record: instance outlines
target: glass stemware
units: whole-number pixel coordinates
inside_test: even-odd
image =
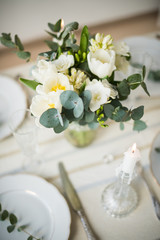
[[[37,128],[35,124],[34,118],[31,114],[30,110],[28,109],[20,109],[13,113],[9,120],[8,124],[20,148],[24,155],[23,166],[25,168],[32,168],[36,163],[36,165],[41,162],[41,158],[39,154],[38,153],[38,149],[37,132]]]

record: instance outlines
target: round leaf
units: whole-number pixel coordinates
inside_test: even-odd
[[[144,113],[144,106],[140,106],[138,107],[133,110],[132,109],[131,117],[133,120],[137,120],[141,119]]]
[[[79,98],[78,94],[76,92],[69,90],[62,92],[60,96],[60,100],[62,105],[63,105],[64,108],[69,109],[73,109],[77,103]]]
[[[88,90],[84,90],[86,91],[83,91],[81,95],[84,105],[85,110],[88,111],[89,106],[92,96],[91,92]]]
[[[10,233],[14,231],[15,227],[15,225],[11,225],[7,227],[7,231]]]
[[[54,128],[54,132],[56,133],[60,133],[64,131],[66,128],[67,130],[67,128],[69,124],[69,120],[63,115],[62,117],[63,121],[63,126],[60,124],[55,127]]]
[[[138,132],[143,130],[146,129],[147,126],[145,122],[141,120],[136,120],[135,122],[134,120],[133,130],[138,131]]]
[[[76,118],[78,118],[82,115],[84,108],[83,102],[81,98],[79,98],[76,104],[74,110],[73,108],[73,113]]]
[[[10,223],[13,225],[17,223],[17,217],[13,214],[11,213],[9,216]]]
[[[88,111],[90,112],[85,112],[85,121],[88,123],[92,122],[94,120],[95,114],[94,112]]]
[[[8,211],[6,210],[5,209],[2,213],[1,218],[2,221],[4,221],[9,215]]]
[[[126,79],[125,79],[119,83],[117,87],[117,89],[119,93],[121,96],[125,96],[125,97],[129,95],[130,93],[130,89],[129,84],[128,84]]]
[[[104,112],[106,116],[107,117],[111,118],[112,116],[113,111],[114,113],[114,107],[110,104],[105,104],[104,107]]]
[[[50,109],[49,109],[42,114],[40,118],[40,123],[47,128],[53,128],[57,126],[59,125],[57,124],[60,124],[59,114],[57,110],[58,109],[52,108]]]

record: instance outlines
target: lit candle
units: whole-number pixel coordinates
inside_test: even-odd
[[[130,177],[132,177],[133,172],[137,161],[141,160],[139,159],[141,158],[139,149],[136,147],[136,143],[134,143],[132,147],[129,148],[127,152],[124,153],[124,157],[123,162],[121,167],[121,171],[123,171],[125,173],[129,174]]]

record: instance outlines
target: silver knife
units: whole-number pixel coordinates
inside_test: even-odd
[[[92,229],[91,228],[86,216],[83,209],[82,205],[78,196],[67,174],[64,167],[63,163],[60,162],[59,165],[60,176],[61,176],[63,187],[68,200],[69,201],[71,205],[74,210],[75,211],[76,211],[79,216],[85,231],[87,236],[88,240],[98,240],[95,235]]]

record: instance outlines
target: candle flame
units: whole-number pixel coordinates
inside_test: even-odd
[[[132,153],[134,153],[136,149],[136,143],[134,143],[132,147]]]
[[[63,30],[64,26],[64,21],[65,20],[61,19],[61,30]]]

